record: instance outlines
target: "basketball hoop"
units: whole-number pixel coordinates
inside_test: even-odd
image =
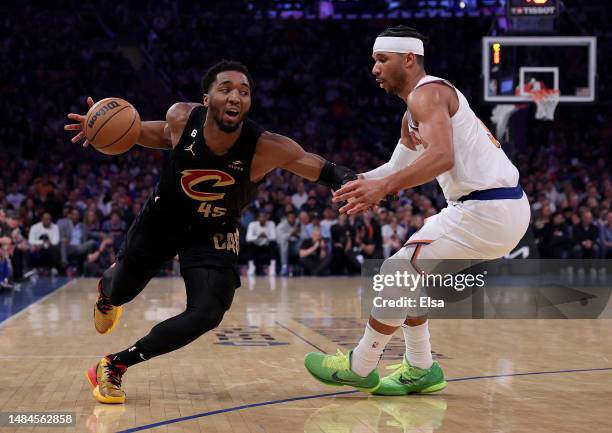
[[[537,107],[535,118],[541,120],[554,120],[554,116],[555,110],[559,102],[560,94],[559,90],[542,88],[542,89],[530,91],[528,93],[534,101]]]

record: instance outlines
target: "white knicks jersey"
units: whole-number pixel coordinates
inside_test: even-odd
[[[456,91],[458,98],[458,111],[451,117],[454,154],[454,167],[450,170],[439,175],[437,179],[447,200],[453,201],[473,191],[504,187],[516,187],[519,179],[518,171],[501,148],[499,143],[473,111],[464,95],[449,82],[441,78],[428,75],[422,78],[417,84],[416,88],[432,82],[442,82]],[[414,123],[410,112],[408,110],[408,124],[410,131],[414,132],[418,140],[422,141],[418,131],[418,126]]]

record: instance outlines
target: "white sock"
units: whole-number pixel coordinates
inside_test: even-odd
[[[410,364],[421,369],[429,369],[433,362],[431,351],[430,336],[428,328],[428,320],[426,322],[420,325],[411,327],[404,324],[402,326],[402,331],[404,335],[406,350],[406,356]]]
[[[352,371],[360,376],[365,377],[376,368],[381,357],[385,347],[391,339],[393,335],[387,335],[379,333],[368,324],[358,345],[352,353],[351,366]]]

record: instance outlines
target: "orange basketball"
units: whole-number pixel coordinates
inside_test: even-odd
[[[115,155],[123,153],[129,150],[136,142],[140,134],[141,126],[141,122],[139,114],[135,108],[128,102],[120,98],[111,97],[103,99],[94,104],[88,111],[85,124],[85,133],[88,140],[94,148],[105,154],[111,155]]]

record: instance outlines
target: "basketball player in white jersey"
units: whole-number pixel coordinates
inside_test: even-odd
[[[377,204],[387,195],[437,179],[449,205],[438,214],[428,219],[423,227],[410,238],[403,248],[383,264],[383,270],[393,260],[417,271],[427,264],[422,260],[468,259],[485,260],[502,257],[515,247],[526,231],[530,217],[528,200],[518,184],[519,174],[496,140],[471,109],[467,100],[453,85],[443,79],[427,75],[424,68],[424,36],[405,25],[386,29],[375,41],[372,56],[375,62],[372,72],[381,88],[405,101],[407,108],[401,127],[401,138],[389,162],[371,171],[362,174],[359,179],[348,183],[334,193],[334,202],[348,202],[339,211],[355,214],[366,210]],[[408,317],[409,309],[392,314],[385,314],[385,309],[374,307],[362,338],[357,347],[346,354],[326,355],[312,352],[306,356],[305,366],[316,379],[329,385],[349,385],[368,392],[385,395],[401,395],[439,391],[447,385],[438,362],[432,360],[427,315]],[[380,380],[377,365],[385,347],[399,326],[404,332],[406,351],[402,365],[391,375]]]

